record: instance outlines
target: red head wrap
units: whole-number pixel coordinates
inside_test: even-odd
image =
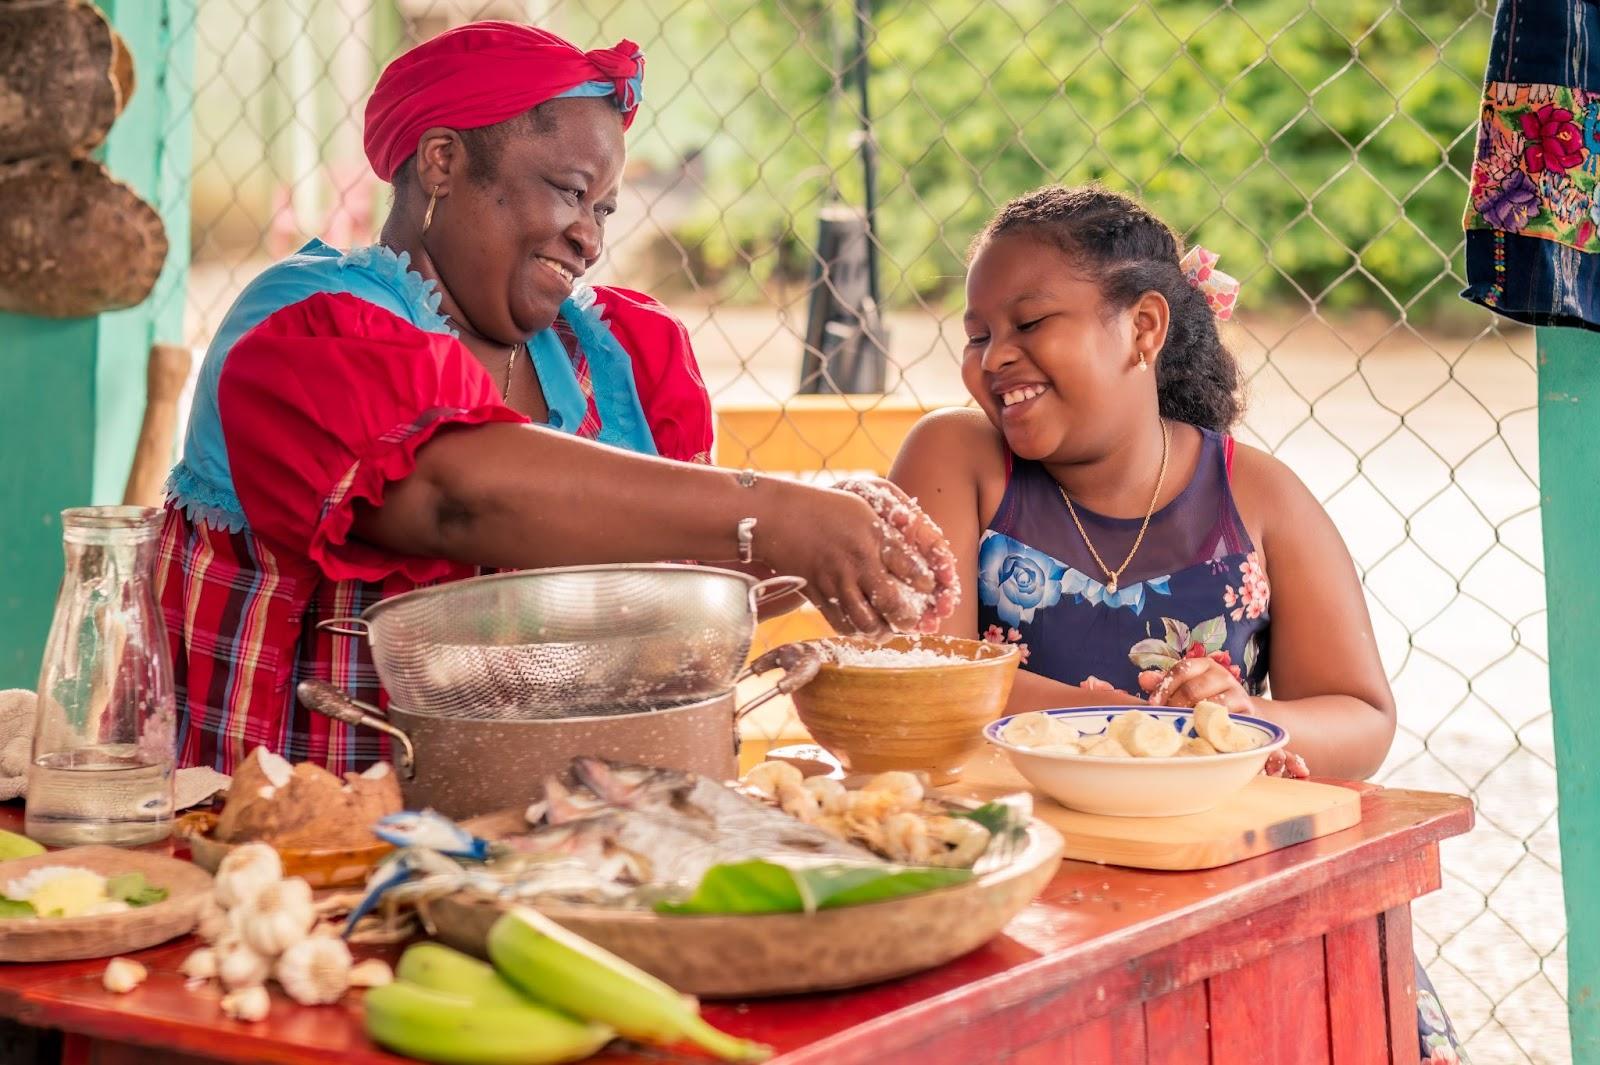
[[[638,105],[644,60],[638,45],[625,39],[612,47],[585,52],[548,31],[502,21],[482,21],[451,29],[401,55],[383,71],[366,106],[364,148],[375,173],[386,182],[416,150],[423,133],[430,128],[470,129],[496,124],[590,82],[610,82],[626,128],[632,122]]]

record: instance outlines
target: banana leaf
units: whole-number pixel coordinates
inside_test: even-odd
[[[0,896],[0,919],[37,916],[37,912],[31,903],[23,900],[15,900]]]
[[[168,895],[167,889],[149,885],[142,873],[133,872],[110,877],[107,882],[106,894],[108,898],[124,902],[131,907],[141,907],[165,900]]]
[[[899,898],[962,883],[974,876],[968,869],[908,867],[879,864],[785,864],[759,859],[715,866],[708,870],[692,895],[682,902],[657,902],[656,912],[685,915],[803,913]]]

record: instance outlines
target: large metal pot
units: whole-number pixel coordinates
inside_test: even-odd
[[[393,596],[366,610],[359,619],[337,618],[320,622],[319,629],[369,640],[378,676],[391,701],[415,716],[500,720],[594,716],[712,699],[732,688],[749,652],[759,605],[801,589],[805,582],[789,576],[757,581],[742,573],[712,567],[670,564],[621,564],[520,571],[454,582]]]
[[[738,776],[737,700],[733,688],[707,699],[656,710],[609,715],[527,720],[452,719],[416,714],[391,703],[386,713],[352,698],[333,685],[322,681],[303,681],[296,692],[306,707],[347,724],[379,730],[391,738],[392,757],[408,809],[432,808],[456,820],[524,805],[540,793],[545,777],[562,772],[576,755],[593,755],[623,762],[686,769],[722,781]],[[768,696],[760,696],[743,709],[747,712]]]

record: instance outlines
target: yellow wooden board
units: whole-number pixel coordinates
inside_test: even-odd
[[[1069,810],[1035,791],[1035,815],[1063,834],[1066,858],[1136,868],[1167,870],[1205,869],[1230,864],[1351,827],[1360,821],[1360,794],[1352,789],[1331,785],[1261,776],[1209,812],[1178,817],[1144,818],[1097,815]],[[992,748],[966,770],[961,781],[942,790],[957,795],[986,799],[1031,788],[998,749]]]

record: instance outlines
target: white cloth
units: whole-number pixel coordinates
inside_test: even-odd
[[[25,796],[36,705],[36,693],[23,689],[0,690],[0,802]],[[180,810],[199,805],[227,787],[231,778],[208,767],[193,767],[177,771],[174,777],[175,810]]]

